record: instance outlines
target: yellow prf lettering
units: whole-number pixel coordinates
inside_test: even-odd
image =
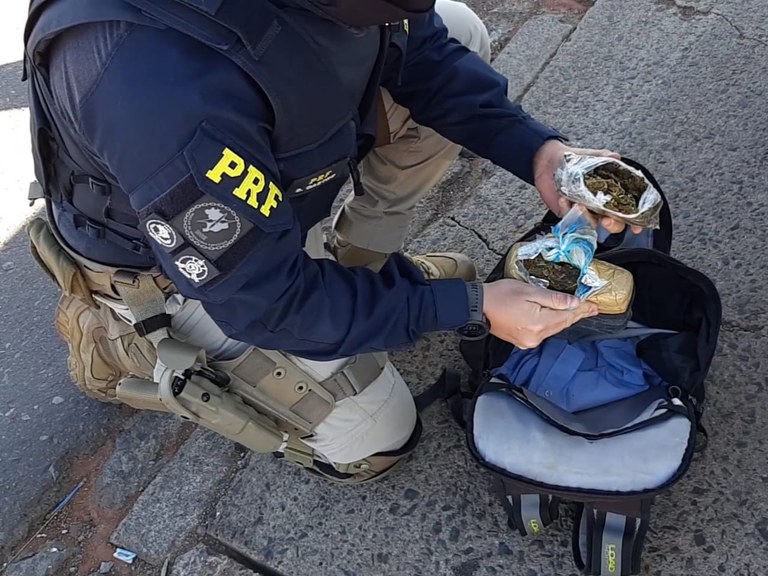
[[[282,194],[278,187],[273,184],[275,183],[269,182],[269,188],[268,195],[266,199],[260,209],[260,211],[265,217],[269,217],[271,213],[272,208],[277,207],[279,202],[282,200]]]
[[[615,545],[608,545],[606,549],[606,555],[608,571],[613,574],[616,570],[616,554]]]
[[[259,208],[258,197],[259,193],[264,189],[265,183],[265,179],[264,174],[253,166],[249,165],[247,174],[239,186],[233,190],[233,194],[239,199],[247,201],[248,205],[254,208]]]
[[[206,177],[216,183],[220,183],[224,174],[233,178],[240,176],[244,170],[245,164],[243,159],[228,148],[224,148],[221,158],[215,166],[206,173]]]
[[[538,534],[540,531],[540,526],[537,520],[536,519],[532,519],[529,523],[534,534]]]
[[[238,185],[232,190],[232,194],[237,198],[244,201],[251,207],[259,210],[262,215],[269,218],[273,208],[276,208],[283,198],[280,189],[273,183],[268,181],[263,172],[254,166],[246,163],[243,158],[233,152],[228,148],[224,148],[221,157],[215,166],[206,173],[206,177],[217,184],[221,183],[223,176],[234,178],[241,177],[247,165],[247,172]],[[265,199],[261,204],[258,200],[268,183],[268,191]],[[332,172],[317,177],[322,180]]]
[[[312,178],[309,183],[310,186],[314,184],[320,183],[329,178],[333,175],[333,171],[329,171],[325,173]]]

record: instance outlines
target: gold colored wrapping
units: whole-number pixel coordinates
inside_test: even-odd
[[[597,304],[600,313],[609,314],[620,314],[625,313],[631,302],[634,290],[634,283],[632,275],[629,271],[604,261],[594,259],[590,265],[601,279],[609,281],[607,285],[597,293],[586,299]]]
[[[591,266],[600,278],[609,281],[607,285],[597,293],[590,296],[587,300],[598,305],[598,309],[600,314],[620,314],[625,313],[631,302],[634,291],[634,282],[631,273],[624,269],[609,263],[596,259],[592,261]],[[516,265],[518,249],[524,244],[519,242],[511,248],[506,259],[504,270],[504,277],[524,281],[525,279],[518,270]]]

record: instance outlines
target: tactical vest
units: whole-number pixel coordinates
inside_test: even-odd
[[[378,54],[361,100],[353,103],[344,90],[344,78],[325,54],[320,53],[284,12],[266,0],[32,0],[26,29],[24,79],[30,79],[29,96],[35,173],[40,186],[31,190],[29,199],[46,198],[50,212],[70,219],[76,229],[92,237],[104,239],[153,265],[154,260],[127,195],[111,175],[105,174],[85,152],[77,134],[69,132],[57,116],[48,82],[45,51],[52,39],[65,30],[81,24],[108,21],[121,21],[150,26],[167,26],[196,39],[230,59],[262,88],[275,112],[272,147],[284,194],[290,201],[305,231],[328,215],[334,199],[351,174],[357,194],[363,193],[356,164],[370,151],[376,138],[378,93],[383,72],[396,74],[404,59],[406,30],[401,24],[381,26]],[[302,184],[331,169],[336,177],[323,185],[308,187]],[[334,89],[308,92],[305,86],[329,85]],[[355,75],[355,69],[343,73]]]

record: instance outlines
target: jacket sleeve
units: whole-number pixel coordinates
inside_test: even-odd
[[[468,320],[466,285],[461,280],[426,281],[417,268],[396,254],[379,274],[360,268],[347,269],[329,259],[312,260],[303,250],[304,236],[290,202],[283,194],[277,166],[270,149],[271,111],[259,89],[229,60],[173,32],[137,27],[122,43],[81,109],[80,122],[90,145],[129,194],[162,269],[174,281],[182,295],[199,300],[224,332],[233,338],[267,349],[278,349],[311,359],[323,360],[374,351],[391,350],[413,344],[426,332],[456,328]],[[253,185],[232,189],[245,179]]]
[[[532,163],[535,153],[547,139],[563,137],[559,132],[538,122],[507,98],[507,80],[477,55],[447,35],[447,30],[435,10],[411,20],[404,64],[400,77],[387,78],[383,84],[390,92],[396,102],[409,109],[413,117],[418,123],[432,128],[450,140],[490,160],[529,183],[533,184]]]

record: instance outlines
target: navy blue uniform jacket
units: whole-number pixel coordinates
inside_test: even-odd
[[[58,107],[99,164],[128,193],[134,210],[142,211],[168,194],[190,166],[201,191],[235,210],[244,228],[261,230],[258,241],[235,246],[215,266],[217,281],[199,285],[182,274],[159,244],[153,242],[154,258],[185,296],[201,300],[206,310],[230,337],[258,346],[321,360],[374,351],[391,350],[414,344],[425,332],[454,329],[468,320],[468,301],[463,280],[426,281],[417,269],[403,258],[394,256],[379,274],[360,268],[347,269],[328,259],[313,260],[302,251],[306,228],[281,190],[280,174],[270,144],[271,112],[260,89],[236,65],[218,53],[173,30],[140,26],[103,24],[63,37],[51,60],[51,84]],[[507,80],[452,38],[435,12],[410,21],[406,58],[399,81],[383,82],[396,102],[408,108],[415,120],[531,183],[533,155],[546,140],[560,134],[534,120],[506,97]],[[238,167],[236,158],[222,159],[222,149],[200,139],[198,128],[204,120],[242,163],[240,172],[251,166],[266,179],[260,211],[215,183],[217,165],[219,178]]]

